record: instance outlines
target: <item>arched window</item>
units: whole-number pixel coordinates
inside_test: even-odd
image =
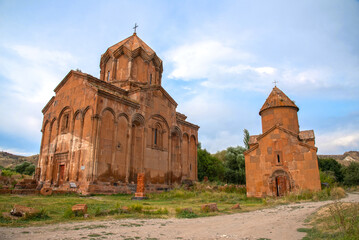
[[[153,139],[152,144],[154,148],[160,148],[158,149],[162,148],[162,141],[163,143],[162,134],[163,134],[162,131],[162,126],[158,123],[157,122],[154,126],[153,131]]]
[[[158,134],[158,130],[159,129],[155,128],[154,137],[154,144],[157,145],[158,141],[157,136],[158,138],[157,132]]]
[[[61,133],[67,133],[69,131],[70,119],[70,114],[71,113],[67,112],[63,114],[62,118],[61,129]]]

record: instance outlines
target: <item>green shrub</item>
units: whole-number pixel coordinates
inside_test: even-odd
[[[35,169],[35,165],[29,162],[25,162],[27,161],[24,162],[20,164],[15,166],[14,170],[19,173],[27,175],[32,175],[34,173]]]
[[[74,218],[75,216],[75,215],[72,210],[71,207],[69,207],[64,211],[63,218],[68,219]]]
[[[13,175],[19,174],[17,172],[9,169],[4,169],[3,168],[2,173],[1,175],[4,176],[11,177]]]
[[[134,204],[130,206],[129,205],[129,210],[132,212],[138,212],[138,213],[142,212],[143,208],[143,205],[139,204]]]
[[[176,217],[179,218],[197,218],[198,216],[198,215],[189,209],[187,208],[182,209],[180,208],[176,208]]]
[[[201,182],[203,180],[206,175],[210,181],[214,181],[223,180],[224,170],[223,162],[222,162],[217,158],[209,153],[206,149],[201,149],[200,144],[199,145],[198,149],[197,147],[198,165],[198,178]]]
[[[31,214],[25,214],[25,215],[24,219],[27,220],[45,220],[51,218],[48,215],[47,211],[44,209],[39,210],[41,211]]]
[[[343,178],[342,165],[335,160],[336,159],[328,158],[318,158],[318,163],[319,169],[320,171],[325,172],[329,171],[333,173],[334,173],[335,179],[335,181],[340,182],[344,181],[343,180]]]
[[[320,171],[320,179],[321,183],[327,183],[330,185],[328,186],[333,186],[336,181],[336,179],[335,175],[333,171]]]
[[[111,211],[106,210],[102,210],[101,207],[98,206],[95,210],[95,214],[93,215],[98,216],[105,216],[109,215],[109,212]]]
[[[351,162],[349,166],[345,167],[343,173],[344,171],[344,184],[350,186],[359,185],[359,163],[355,162]]]
[[[144,210],[143,213],[147,215],[168,215],[169,212],[167,208],[160,208],[154,211],[148,210]]]

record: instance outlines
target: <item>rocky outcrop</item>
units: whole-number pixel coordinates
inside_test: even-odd
[[[342,155],[318,155],[318,158],[330,158],[334,159],[340,163],[346,166],[350,164],[352,162],[358,162],[359,164],[359,151],[350,151],[346,152]]]

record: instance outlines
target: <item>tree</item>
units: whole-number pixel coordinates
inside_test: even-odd
[[[211,154],[222,162],[226,161],[225,160],[226,150],[221,150],[223,151],[218,151],[214,154]]]
[[[243,140],[246,150],[250,149],[249,148],[249,145],[250,135],[248,130],[246,129],[243,130],[244,135],[244,139]]]
[[[344,177],[343,175],[342,166],[342,165],[332,158],[318,158],[318,162],[319,170],[320,170],[325,173],[326,172],[328,172],[328,174],[332,174],[330,173],[331,171],[334,175],[337,182],[342,182]]]
[[[349,166],[345,167],[343,171],[344,173],[344,184],[347,185],[351,186],[354,185],[359,185],[359,163],[355,162],[351,162]]]
[[[14,170],[19,173],[21,174],[32,175],[35,171],[35,165],[34,165],[31,163],[25,161],[25,162],[22,163],[15,166]]]
[[[23,173],[23,174],[27,175],[31,175],[29,176],[33,175],[33,174],[35,171],[35,165],[32,164],[27,167],[26,168]]]
[[[198,161],[198,178],[201,182],[203,180],[204,176],[207,176],[210,181],[219,181],[223,180],[224,172],[224,167],[222,162],[215,157],[210,154],[206,149],[201,149],[201,145],[199,144],[197,149]]]
[[[228,183],[241,184],[245,184],[245,163],[244,156],[243,154],[246,149],[240,146],[236,146],[238,147],[231,147],[227,148],[225,159],[225,173],[224,177],[225,179]]]

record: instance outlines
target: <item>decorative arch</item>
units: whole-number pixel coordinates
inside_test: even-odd
[[[160,122],[157,121],[154,125],[153,127],[152,136],[152,143],[153,147],[162,148],[163,146],[163,128]]]
[[[197,140],[195,136],[193,135],[191,135],[190,140],[191,138],[195,140],[194,141],[197,145]]]
[[[189,139],[189,155],[188,159],[189,171],[189,175],[191,180],[196,180],[197,178],[197,141],[195,136],[193,135],[191,135]]]
[[[129,122],[129,116],[125,113],[121,113],[118,115],[118,119],[120,119],[122,117],[126,118],[127,122]]]
[[[150,116],[148,120],[155,118],[159,118],[164,123],[166,128],[168,129],[166,130],[170,129],[169,125],[167,121],[162,115],[158,114],[154,114]]]
[[[86,106],[88,107],[84,108],[83,112],[82,110],[83,118],[87,112],[87,111],[91,111],[90,110],[93,112],[93,110],[91,106]]]
[[[69,106],[65,106],[61,111],[59,114],[59,119],[60,119],[62,115],[63,115],[65,111],[70,110],[72,114],[73,112],[73,111],[71,107]]]
[[[46,120],[43,125],[41,130],[43,133],[45,129],[47,124],[51,123],[50,122],[49,120]]]
[[[132,123],[137,122],[142,126],[146,125],[145,124],[145,119],[142,114],[138,113],[135,113],[132,117],[131,123],[132,121]]]
[[[108,111],[112,114],[114,119],[116,118],[116,116],[115,112],[112,108],[108,107],[106,107],[106,108],[102,110],[101,115],[102,118],[103,116],[104,115],[106,111]]]
[[[58,123],[57,121],[56,123],[57,119],[55,116],[51,121],[50,128],[53,129],[55,123],[56,125],[56,130],[58,127]]]
[[[70,125],[74,122],[71,122],[71,116],[73,116],[73,109],[69,106],[65,106],[61,111],[59,115],[58,127],[60,128],[61,133],[66,133],[70,131]]]
[[[105,108],[101,114],[101,120],[99,128],[99,155],[97,165],[97,169],[98,179],[101,181],[106,181],[113,173],[113,166],[112,166],[115,141],[116,120],[115,115],[113,109],[109,108]]]
[[[173,126],[171,129],[171,165],[171,183],[180,183],[182,179],[182,171],[183,165],[182,160],[181,149],[182,133],[178,126]]]
[[[190,169],[192,170],[193,165],[190,165],[189,158],[189,146],[190,140],[189,135],[185,132],[182,137],[182,160],[183,172],[184,176],[188,179],[190,178]]]
[[[73,122],[80,113],[81,121],[83,117],[83,113],[81,109],[77,109],[79,110],[76,110],[73,116]]]
[[[172,126],[171,131],[171,135],[175,134],[179,136],[180,140],[182,140],[182,132],[178,126]]]

